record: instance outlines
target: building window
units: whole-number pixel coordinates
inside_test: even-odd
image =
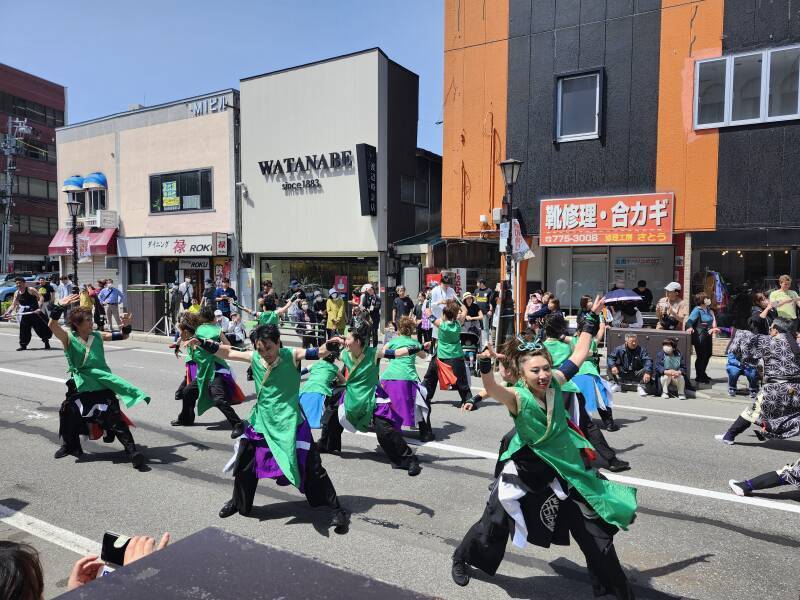
[[[48,217],[29,216],[30,226],[30,234],[35,235],[49,235],[49,228]]]
[[[555,135],[556,141],[561,142],[594,139],[600,137],[601,111],[601,71],[595,71],[587,73],[561,76],[557,77],[556,94],[556,130]]]
[[[86,197],[86,214],[89,216],[94,216],[98,210],[106,210],[106,189],[90,189],[85,193]]]
[[[212,195],[212,177],[210,169],[199,170],[150,176],[150,207],[151,213],[161,213],[200,210],[209,210],[213,208]]]
[[[4,92],[0,92],[0,111],[5,112],[14,116],[53,127],[59,127],[64,125],[64,115],[63,111],[48,107],[36,102],[26,100]]]
[[[400,199],[401,203],[409,205],[415,205],[415,178],[401,174],[400,181]]]
[[[798,84],[800,80],[800,46],[792,46],[729,56],[697,62],[695,73],[695,129],[712,128],[800,118],[800,100],[798,96]]]

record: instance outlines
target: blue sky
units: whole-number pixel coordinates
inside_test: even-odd
[[[240,78],[377,46],[393,60],[419,74],[420,81],[418,145],[441,154],[441,126],[434,123],[442,119],[443,43],[443,0],[215,0],[140,0],[124,3],[90,0],[46,0],[34,3],[0,0],[4,22],[1,61],[68,87],[68,120],[75,122],[118,112],[135,103],[152,105],[238,85]]]

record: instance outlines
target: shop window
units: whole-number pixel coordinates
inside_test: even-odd
[[[574,141],[599,138],[600,132],[601,96],[601,71],[558,77],[556,89],[556,128],[555,137],[558,142]]]
[[[96,214],[98,210],[106,210],[106,189],[91,189],[86,192],[86,214],[92,216]]]
[[[701,129],[800,118],[800,100],[798,96],[798,83],[800,79],[800,47],[792,46],[696,62],[695,78],[695,129]]]
[[[210,169],[199,170],[150,176],[150,207],[151,213],[158,213],[181,212],[199,210],[209,210],[213,208],[212,195],[212,178]]]
[[[792,115],[798,112],[798,80],[800,76],[800,48],[774,51],[770,53],[769,66],[769,100],[768,117],[780,117]]]

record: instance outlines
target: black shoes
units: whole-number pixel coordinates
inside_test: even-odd
[[[342,535],[347,533],[349,529],[349,517],[344,509],[339,508],[334,513],[331,521],[331,525],[333,528],[335,533]]]
[[[435,437],[433,433],[431,428],[426,423],[420,422],[419,427],[419,439],[423,442],[427,442],[434,441]]]
[[[238,511],[235,500],[231,499],[220,509],[219,513],[219,517],[223,519],[233,515]]]
[[[54,454],[54,458],[57,459],[63,458],[69,455],[80,457],[83,453],[80,447],[72,449],[64,445],[59,448]]]
[[[419,475],[422,469],[416,456],[410,456],[407,469],[408,475],[413,477]]]
[[[45,340],[44,343],[44,349],[46,350],[50,350],[51,348],[50,344],[48,340]]]
[[[469,566],[464,562],[455,560],[454,559],[451,570],[451,577],[456,584],[463,587],[468,585],[470,578]]]
[[[21,346],[17,348],[16,351],[26,351],[27,349],[27,347],[25,346]]]
[[[620,429],[619,425],[616,424],[614,420],[609,420],[604,422],[603,421],[603,426],[602,428],[609,432],[615,432],[619,430]]]
[[[116,437],[114,432],[109,430],[108,430],[104,432],[103,441],[106,443],[113,443]]]
[[[609,462],[608,470],[612,472],[620,472],[625,471],[630,469],[630,464],[627,462],[614,457]]]
[[[141,452],[134,452],[131,456],[132,464],[135,469],[140,470],[145,467],[146,460]]]
[[[244,423],[245,422],[241,421],[234,425],[231,434],[231,439],[235,439],[240,437],[243,435],[245,427]]]
[[[176,419],[171,421],[170,424],[173,426],[190,426],[194,424],[192,423],[188,423],[183,421],[179,418]]]

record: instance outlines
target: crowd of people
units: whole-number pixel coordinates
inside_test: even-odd
[[[241,306],[229,280],[197,299],[188,279],[178,290],[181,306],[174,349],[176,356],[186,353],[175,398],[182,407],[172,426],[187,427],[208,408],[216,408],[229,423],[235,451],[223,470],[234,478],[232,494],[219,509],[220,519],[251,512],[258,483],[262,478],[297,488],[311,506],[327,508],[334,533],[347,534],[350,519],[323,464],[323,454],[341,454],[343,433],[374,431],[391,467],[419,477],[423,469],[403,430],[416,427],[421,443],[437,439],[431,404],[438,387],[459,392],[458,408],[470,414],[491,397],[509,410],[514,426],[501,441],[495,476],[483,515],[467,533],[453,554],[451,576],[456,585],[468,585],[473,567],[493,576],[502,560],[509,538],[517,546],[577,543],[584,554],[594,594],[633,599],[633,591],[614,550],[613,535],[633,523],[637,507],[635,489],[606,480],[597,469],[629,470],[603,435],[619,431],[613,416],[614,394],[630,383],[642,394],[684,397],[689,385],[686,361],[675,339],[667,336],[653,361],[632,330],[620,346],[607,350],[607,378],[600,376],[600,350],[607,329],[620,323],[614,314],[636,315],[624,306],[608,310],[601,298],[582,297],[574,335],[553,294],[536,293],[529,304],[527,329],[495,349],[491,342],[491,326],[496,324],[496,299],[483,280],[474,291],[457,295],[447,274],[412,302],[401,286],[391,307],[392,334],[379,349],[377,334],[382,315],[380,297],[369,283],[350,299],[331,289],[326,299],[320,292],[307,294],[295,279],[281,296],[266,281],[252,310]],[[119,315],[119,330],[97,328],[92,307],[82,305],[82,294],[72,293],[51,300],[46,331],[62,344],[70,377],[59,413],[60,446],[54,457],[82,456],[81,434],[110,443],[119,440],[136,470],[149,471],[146,456],[135,446],[130,421],[121,408],[151,401],[148,393],[113,373],[104,357],[104,342],[126,340],[131,332],[131,314]],[[754,298],[752,330],[736,330],[728,349],[729,384],[734,393],[739,376],[747,378],[753,402],[718,439],[727,445],[753,425],[760,440],[800,435],[800,354],[796,323],[781,316],[779,309],[800,301],[784,290],[775,299]],[[717,333],[712,309],[700,293],[691,312],[680,297],[680,285],[672,282],[656,305],[660,329],[690,331],[697,350],[708,343],[693,338]],[[775,471],[728,483],[738,496],[800,481],[800,461]],[[257,398],[246,420],[235,409],[245,398],[228,361],[247,362]],[[465,355],[465,335],[480,337],[480,353],[475,365],[483,384],[481,392],[473,395]],[[16,307],[40,306],[46,295],[21,281],[14,301]],[[302,347],[288,348],[282,343],[282,319],[301,333]],[[107,283],[101,301],[121,303],[125,296]],[[239,310],[251,312],[256,326],[247,336]],[[707,357],[699,354],[698,382],[704,380]],[[419,377],[418,362],[428,360],[424,377]]]

